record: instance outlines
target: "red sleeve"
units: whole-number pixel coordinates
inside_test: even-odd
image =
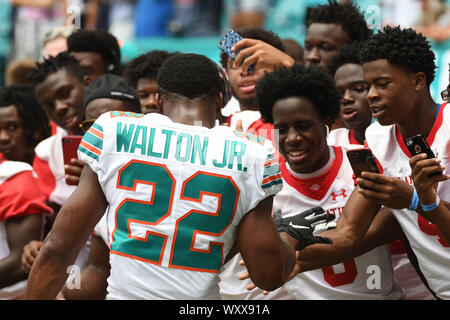
[[[47,206],[45,202],[45,198],[38,188],[37,179],[33,177],[31,171],[25,171],[17,174],[3,182],[0,186],[0,221],[4,221],[10,218],[36,214],[52,213],[52,209]]]
[[[53,173],[50,168],[48,161],[43,160],[36,155],[33,162],[33,171],[37,174],[38,178],[38,186],[41,192],[42,192],[47,200],[56,187],[56,180]]]

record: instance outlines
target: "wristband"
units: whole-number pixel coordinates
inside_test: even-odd
[[[412,199],[409,207],[407,208],[410,210],[416,211],[419,203],[419,198],[416,190],[414,186],[414,190]]]
[[[432,203],[427,205],[421,204],[422,209],[424,212],[428,212],[433,210],[437,208],[438,207],[440,203],[440,199],[439,196],[436,196],[436,198],[435,202]]]

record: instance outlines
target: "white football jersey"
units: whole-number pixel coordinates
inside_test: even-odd
[[[440,299],[450,299],[450,247],[438,230],[436,226],[430,223],[416,212],[406,209],[399,210],[391,209],[405,233],[418,260],[418,264],[430,287]],[[373,123],[366,131],[366,142],[383,168],[385,176],[402,178],[412,185],[411,172],[409,161],[411,156],[397,125],[382,126],[378,123]],[[430,133],[426,139],[437,158],[441,159],[441,164],[446,166],[446,172],[450,172],[450,109],[444,102],[441,106],[433,127]],[[450,202],[450,181],[439,182],[437,191],[440,198],[446,202]]]
[[[360,143],[355,139],[354,135],[354,131],[351,131],[347,128],[339,128],[330,131],[327,137],[327,141],[328,145],[333,146],[338,146],[347,147],[351,145],[360,145]]]
[[[111,274],[108,280],[108,299],[219,299],[218,273],[233,244],[239,223],[245,214],[256,206],[263,198],[276,194],[283,186],[277,161],[273,161],[274,148],[271,142],[254,135],[236,132],[225,126],[220,126],[210,129],[204,127],[179,124],[160,114],[140,114],[113,111],[100,116],[83,138],[78,150],[78,156],[96,172],[109,206],[106,216],[108,227],[111,232],[111,249],[110,253]]]
[[[396,299],[402,298],[402,292],[395,284],[393,280],[393,273],[388,244],[376,248],[362,255],[350,260],[331,266],[301,273],[283,285],[289,292],[298,299]],[[274,210],[280,209],[284,218],[315,207],[322,207],[326,212],[335,214],[338,220],[348,199],[354,188],[353,171],[347,158],[346,149],[334,146],[330,148],[330,153],[335,157],[325,170],[310,177],[302,177],[292,172],[285,161],[279,164],[283,177],[283,190],[274,198]]]

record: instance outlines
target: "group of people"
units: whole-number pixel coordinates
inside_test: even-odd
[[[277,34],[257,26],[235,30],[244,38],[232,48],[237,54],[235,60],[222,52],[219,65],[199,54],[158,51],[147,52],[121,68],[120,53],[103,32],[79,30],[69,36],[67,50],[38,62],[28,77],[30,84],[5,87],[0,89],[0,299],[278,299],[282,300],[343,299],[388,300],[411,299],[450,299],[450,237],[449,112],[446,103],[435,103],[429,93],[436,67],[433,53],[426,38],[412,29],[387,26],[375,34],[369,29],[359,9],[351,3],[330,2],[310,9],[302,60],[290,53]],[[346,151],[369,148],[376,159],[379,173],[366,172],[355,176]],[[436,158],[428,158],[423,153],[413,156],[405,145],[405,139],[420,134],[425,137]],[[64,163],[62,140],[68,136],[82,136],[77,157]],[[220,111],[234,98],[240,110],[225,118]],[[441,95],[447,101],[448,88]]]

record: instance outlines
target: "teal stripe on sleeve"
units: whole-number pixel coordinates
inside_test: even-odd
[[[274,164],[274,165],[264,167],[263,175],[263,179],[267,178],[267,177],[279,174],[281,172],[278,164]]]
[[[78,148],[78,151],[85,153],[84,154],[97,161],[99,160],[99,156],[92,152],[80,145]]]
[[[283,183],[282,179],[278,179],[274,180],[262,185],[261,187],[264,189],[269,188],[275,185],[283,184]]]
[[[99,131],[103,133],[103,127],[97,123],[95,121],[92,125],[92,127]]]
[[[83,142],[84,141],[92,146],[98,148],[96,149],[102,150],[103,144],[103,140],[94,135],[87,131],[83,138]]]

